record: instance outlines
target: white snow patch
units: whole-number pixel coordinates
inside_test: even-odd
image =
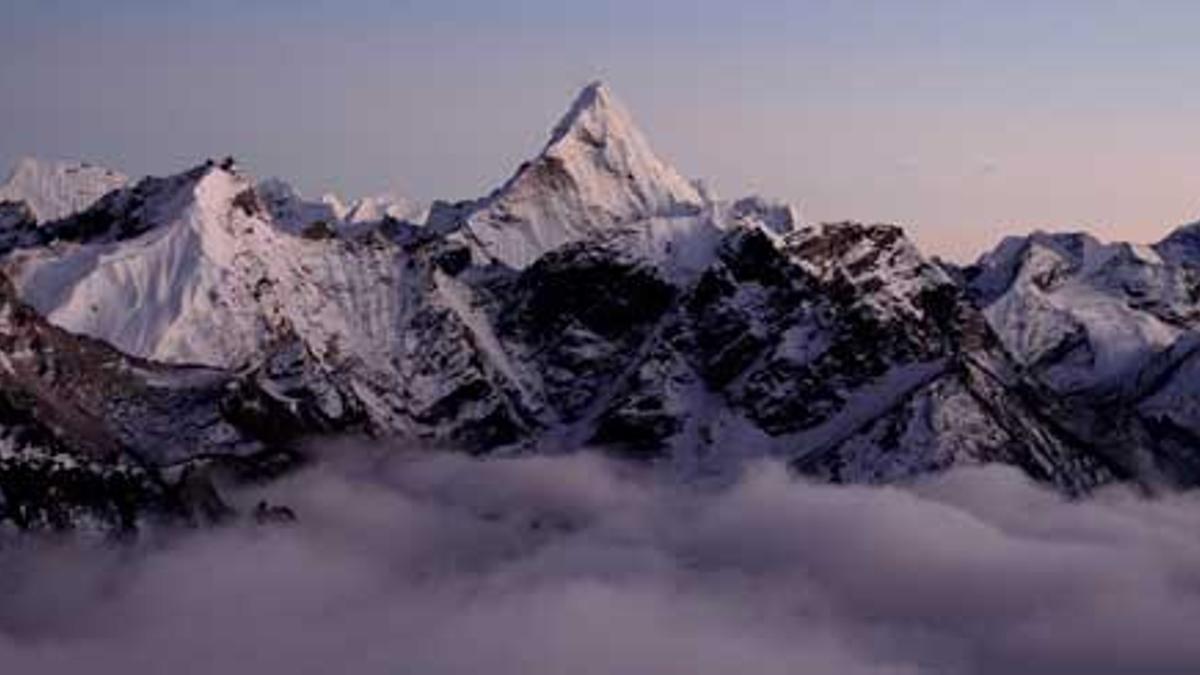
[[[23,201],[28,205],[40,223],[58,220],[74,214],[85,209],[107,193],[126,185],[130,179],[124,175],[110,169],[82,162],[66,161],[48,161],[25,157],[19,160],[5,183],[0,186],[0,201]]]

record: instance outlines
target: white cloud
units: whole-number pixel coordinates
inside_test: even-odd
[[[589,455],[485,461],[424,453],[367,454],[335,447],[335,459],[265,489],[268,500],[294,506],[300,521],[287,527],[233,526],[214,530],[162,533],[120,550],[78,541],[29,541],[0,550],[0,671],[18,673],[620,673],[1064,673],[1195,672],[1200,663],[1200,537],[1198,496],[1187,494],[1149,501],[1116,489],[1087,502],[1067,503],[1005,468],[960,470],[905,489],[801,485],[772,463],[756,467],[735,485],[715,493],[662,484]],[[239,495],[251,505],[264,494]]]

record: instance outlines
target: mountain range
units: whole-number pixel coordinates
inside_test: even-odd
[[[925,257],[896,225],[851,223],[808,224],[787,204],[756,196],[724,201],[659,158],[613,93],[597,82],[581,91],[540,152],[491,193],[476,200],[427,206],[388,194],[347,204],[332,195],[310,200],[281,180],[254,180],[231,159],[210,160],[178,174],[132,181],[119,172],[82,163],[21,161],[0,194],[0,519],[20,528],[93,527],[125,531],[149,517],[219,518],[227,513],[214,477],[267,478],[301,460],[296,444],[315,435],[357,434],[479,454],[566,453],[584,448],[610,453],[689,481],[724,480],[747,461],[769,456],[817,479],[855,484],[903,481],[961,464],[1006,463],[1071,496],[1120,480],[1156,489],[1200,484],[1200,225],[1183,226],[1155,245],[1103,243],[1084,233],[1039,233],[1007,239],[970,266]]]

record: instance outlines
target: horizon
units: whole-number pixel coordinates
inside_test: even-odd
[[[647,7],[619,1],[602,8],[561,7],[539,0],[499,8],[466,0],[445,4],[359,2],[351,12],[329,2],[159,3],[123,0],[96,7],[75,0],[16,1],[0,35],[0,86],[22,94],[6,102],[8,123],[0,131],[0,167],[24,155],[92,161],[136,175],[160,173],[198,158],[233,154],[260,176],[282,176],[306,194],[366,195],[389,191],[426,201],[483,195],[536,151],[573,91],[594,78],[606,81],[628,105],[658,153],[689,178],[702,178],[724,197],[754,193],[795,203],[807,223],[847,220],[898,223],[930,254],[970,260],[1008,234],[1045,230],[1087,230],[1103,240],[1151,241],[1200,216],[1200,192],[1192,183],[1200,136],[1191,120],[1200,96],[1189,89],[1187,67],[1200,51],[1188,38],[1186,14],[1200,19],[1200,8],[1185,7],[1168,16],[1117,2],[994,7],[932,3],[918,8],[761,0],[736,8],[671,1]]]

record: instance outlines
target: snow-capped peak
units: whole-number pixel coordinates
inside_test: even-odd
[[[595,81],[584,87],[577,95],[566,112],[554,127],[546,147],[547,152],[560,145],[564,145],[581,138],[581,134],[588,136],[600,143],[610,135],[632,141],[637,139],[644,145],[645,141],[634,124],[628,111],[615,97],[606,85],[599,81]]]
[[[343,218],[347,225],[359,225],[379,222],[387,217],[410,222],[422,222],[425,217],[425,208],[418,203],[394,193],[389,192],[358,199],[346,208]]]
[[[55,221],[74,214],[87,208],[104,195],[127,184],[129,179],[125,175],[113,170],[83,162],[67,161],[49,161],[26,157],[18,161],[6,182],[0,186],[0,201],[25,202],[40,223]]]
[[[627,210],[613,208],[613,215],[668,215],[682,207],[698,205],[704,201],[695,185],[683,177],[673,168],[658,158],[626,109],[602,82],[593,82],[583,89],[555,128],[542,157],[560,160],[566,170],[578,178],[582,189],[597,189],[588,196],[596,206],[635,207]],[[635,190],[633,194],[604,193],[598,189],[605,187],[605,179],[614,177],[627,179]],[[622,197],[630,200],[621,205]]]
[[[778,235],[785,235],[800,227],[800,218],[794,206],[784,201],[768,199],[758,195],[752,195],[737,200],[728,207],[728,217],[737,222],[755,222],[761,225],[771,232]]]
[[[542,153],[523,165],[507,183],[478,205],[465,221],[470,238],[483,255],[519,270],[547,251],[606,229],[656,217],[671,217],[698,214],[705,201],[697,187],[656,156],[626,110],[603,84],[597,82],[586,86],[557,125]]]
[[[1177,264],[1195,265],[1200,263],[1200,222],[1195,222],[1178,227],[1153,247],[1157,253],[1170,262]]]

